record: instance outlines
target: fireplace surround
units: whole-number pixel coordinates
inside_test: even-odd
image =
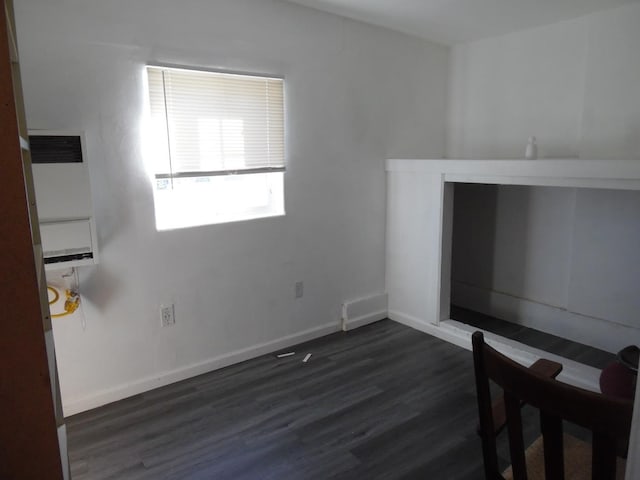
[[[395,320],[466,348],[470,348],[470,338],[473,328],[450,319],[449,315],[451,274],[451,248],[453,217],[453,187],[455,182],[502,185],[544,186],[607,189],[640,190],[640,161],[628,160],[592,160],[570,159],[512,160],[387,159],[387,230],[386,281],[389,317]],[[566,366],[562,376],[565,381],[597,391],[599,370],[562,358],[555,358]],[[523,363],[531,363],[541,356],[551,358],[555,356],[489,333],[488,337],[498,348]]]

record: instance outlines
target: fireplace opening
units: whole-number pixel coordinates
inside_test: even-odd
[[[639,343],[640,321],[640,300],[636,290],[640,284],[640,193],[632,191],[579,188],[455,183],[454,187],[450,319],[601,370],[616,359],[614,354],[626,346]]]

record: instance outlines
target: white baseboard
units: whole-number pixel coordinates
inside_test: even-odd
[[[613,353],[631,344],[640,344],[640,329],[627,326],[610,321],[578,314],[562,308],[556,307],[466,284],[454,282],[452,290],[452,303],[458,306],[514,323],[538,330]]]
[[[80,398],[63,401],[63,412],[66,417],[92,409],[148,391],[247,360],[339,331],[341,326],[337,323],[330,323],[271,341],[211,358],[199,363],[170,371],[162,372],[157,375],[146,377],[136,381],[111,388]]]
[[[593,391],[599,391],[599,379],[600,371],[594,368],[557,355],[534,348],[516,341],[499,336],[483,330],[487,343],[505,355],[523,365],[528,366],[541,358],[545,358],[563,364],[563,370],[558,379],[570,384]],[[414,317],[395,311],[389,311],[389,318],[393,320],[469,350],[472,348],[471,337],[473,332],[480,329],[463,324],[454,320],[446,320],[437,325],[428,323]]]
[[[364,298],[348,301],[343,304],[342,311],[342,329],[345,331],[352,330],[377,321],[387,318],[387,293],[379,294]]]
[[[442,329],[440,325],[435,325],[419,319],[413,316],[404,314],[400,312],[390,310],[388,313],[388,317],[392,320],[428,334],[445,341],[466,349],[471,349],[471,344],[469,339],[454,332],[449,332],[448,330]]]

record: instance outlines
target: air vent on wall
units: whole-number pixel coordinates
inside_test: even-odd
[[[35,164],[70,163],[81,163],[83,160],[81,138],[79,135],[36,135],[29,135],[29,140],[32,162]]]

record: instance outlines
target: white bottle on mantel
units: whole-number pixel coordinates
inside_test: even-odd
[[[525,157],[528,160],[536,160],[537,158],[537,141],[535,136],[531,136],[528,140],[528,143],[526,148]]]

